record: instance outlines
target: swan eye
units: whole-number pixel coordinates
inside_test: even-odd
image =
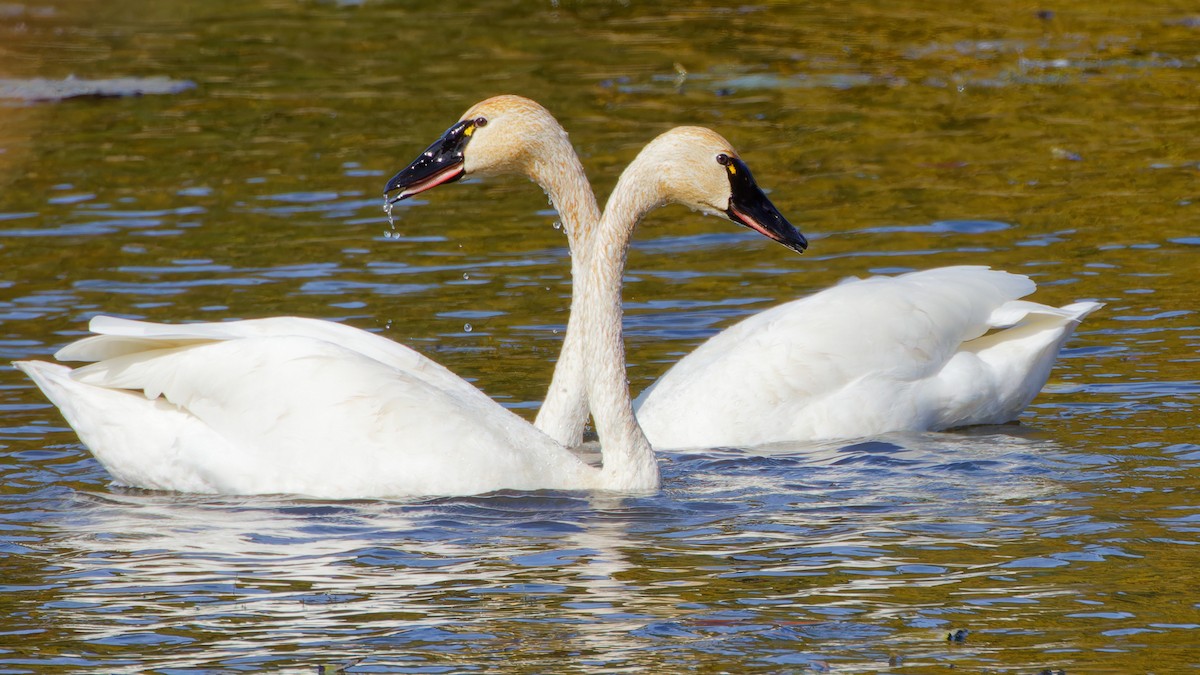
[[[488,120],[482,116],[475,119],[473,125],[478,128],[484,127],[488,124]]]
[[[727,154],[721,153],[716,156],[717,163],[723,166],[728,166],[731,160]]]

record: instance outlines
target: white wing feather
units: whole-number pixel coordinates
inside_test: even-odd
[[[89,328],[95,334],[72,343],[57,352],[54,357],[61,361],[95,362],[127,354],[201,344],[210,342],[262,337],[308,337],[336,344],[398,370],[408,372],[435,387],[483,400],[490,400],[485,394],[444,367],[409,347],[372,333],[335,322],[301,317],[280,317],[224,322],[208,322],[181,324],[162,324],[98,315],[91,320]]]

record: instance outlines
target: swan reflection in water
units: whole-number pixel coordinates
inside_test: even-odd
[[[571,634],[588,652],[601,649],[605,634],[623,632],[633,626],[596,623],[601,617],[632,612],[641,601],[621,577],[631,567],[624,550],[631,546],[621,497],[601,495],[513,494],[416,502],[305,502],[286,497],[225,498],[119,490],[105,493],[81,493],[56,522],[63,536],[55,541],[61,572],[51,576],[74,580],[63,597],[72,607],[53,612],[55,623],[83,642],[120,643],[148,635],[204,634],[204,654],[179,654],[173,667],[233,658],[267,644],[348,639],[357,634],[368,634],[373,643],[468,639],[498,617],[528,615],[573,617]],[[254,620],[259,637],[221,635],[221,624]],[[139,628],[97,616],[122,606],[124,615],[144,618]]]
[[[373,665],[469,655],[478,661],[499,648],[586,654],[616,662],[639,650],[721,637],[731,626],[765,640],[778,625],[798,630],[873,630],[898,608],[871,604],[870,593],[895,587],[950,585],[980,593],[1012,593],[1007,584],[993,580],[999,566],[1011,558],[990,553],[1010,540],[1013,515],[1035,507],[1051,518],[1079,460],[1029,430],[1009,427],[971,434],[895,434],[855,443],[779,444],[747,451],[728,448],[664,453],[668,491],[641,497],[549,492],[395,501],[321,502],[271,496],[236,498],[125,491],[79,495],[54,518],[57,578],[70,580],[60,596],[72,606],[44,608],[47,619],[86,644],[185,637],[203,644],[202,651],[175,650],[161,656],[165,667],[198,667],[278,650],[290,654],[369,656]],[[812,611],[850,602],[863,609],[855,619]],[[102,609],[117,607],[140,626],[117,623]],[[942,566],[910,566],[933,548]],[[254,632],[224,630],[232,622],[254,624]]]

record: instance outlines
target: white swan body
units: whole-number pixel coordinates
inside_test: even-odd
[[[678,362],[638,398],[634,406],[643,429],[655,447],[748,446],[774,442],[867,436],[901,430],[940,430],[967,425],[1004,423],[1015,419],[1044,386],[1059,349],[1083,317],[1101,306],[1088,301],[1059,308],[1018,300],[1036,289],[1027,277],[981,267],[942,267],[898,276],[850,280],[829,289],[752,315],[708,340]]]
[[[371,357],[329,339],[288,333],[202,339],[198,330],[181,346],[177,337],[141,338],[146,349],[113,356],[76,370],[41,362],[18,363],[50,398],[118,484],[165,490],[231,494],[292,493],[331,498],[472,494],[507,488],[598,487],[594,469],[459,378],[420,377],[421,372]],[[55,356],[72,358],[73,344]],[[157,331],[188,326],[154,326]],[[100,330],[110,320],[98,318]]]
[[[42,362],[17,362],[57,407],[117,483],[153,489],[233,494],[292,493],[331,498],[474,494],[503,489],[600,489],[643,492],[659,487],[659,473],[652,449],[634,419],[626,381],[621,336],[620,280],[630,233],[647,210],[675,200],[709,212],[731,207],[740,190],[721,164],[710,160],[733,151],[713,132],[681,128],[651,142],[624,174],[613,197],[622,203],[603,219],[596,240],[606,253],[594,256],[580,286],[582,348],[594,357],[585,364],[586,385],[602,447],[603,467],[590,467],[569,450],[433,362],[377,336],[334,324],[294,318],[173,326],[97,318],[92,326],[103,333],[66,346],[57,356],[93,362],[77,370]],[[764,234],[803,240],[780,216]],[[738,216],[739,223],[757,225],[752,217]],[[490,121],[499,128],[505,117],[498,115]]]

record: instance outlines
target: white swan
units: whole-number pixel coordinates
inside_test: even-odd
[[[645,492],[659,487],[659,473],[652,449],[635,421],[626,381],[621,326],[620,282],[630,235],[646,211],[673,201],[724,216],[792,245],[803,240],[754,185],[726,141],[707,129],[681,128],[662,135],[644,149],[622,175],[594,239],[595,253],[579,279],[581,347],[590,356],[583,371],[602,450],[602,468],[592,467],[552,439],[435,364],[387,340],[334,324],[289,318],[216,324],[168,326],[99,318],[92,323],[108,333],[83,339],[60,350],[58,357],[94,362],[77,370],[38,361],[17,363],[52,401],[118,483],[153,489],[234,494],[289,493],[332,498],[473,494],[503,489],[594,489]],[[471,118],[463,133],[471,136],[486,127],[503,128],[504,115],[485,120]]]
[[[1058,308],[1019,300],[1037,288],[1027,277],[980,267],[960,266],[845,282],[825,291],[753,315],[717,335],[680,360],[635,401],[638,419],[654,447],[747,446],[775,442],[857,437],[902,430],[941,430],[964,425],[1004,423],[1016,419],[1045,383],[1058,351],[1082,318],[1102,305],[1087,301]],[[579,345],[569,324],[558,366],[537,422],[567,446],[580,442],[586,414]],[[388,186],[401,200],[473,172],[468,140],[455,126]],[[579,163],[565,159],[573,150],[556,145],[552,162],[542,158],[546,145],[526,136],[495,145],[508,148],[528,143],[522,163],[490,164],[492,174],[505,170],[526,175],[554,194],[556,172],[545,167]],[[568,229],[575,275],[594,247],[586,210],[579,210]],[[587,204],[579,183],[571,183],[573,203]],[[503,97],[509,105],[537,105],[517,97]],[[571,322],[580,314],[577,293],[572,300]],[[556,122],[539,119],[538,127],[561,129]],[[548,114],[538,105],[539,117]]]

